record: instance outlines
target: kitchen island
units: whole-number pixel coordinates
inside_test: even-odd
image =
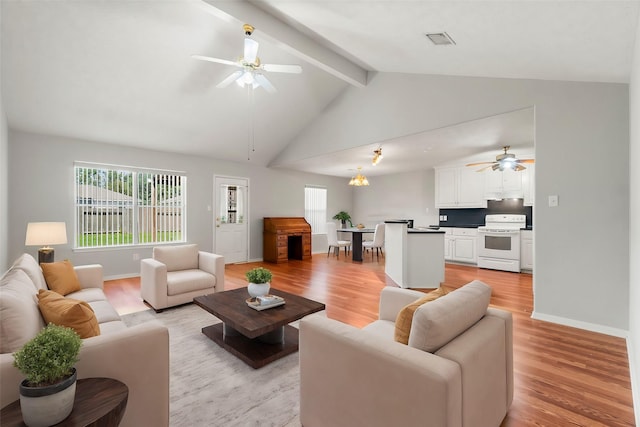
[[[444,279],[444,231],[428,229],[408,228],[407,221],[400,220],[396,221],[390,220],[385,222],[385,274],[402,288],[437,288]]]

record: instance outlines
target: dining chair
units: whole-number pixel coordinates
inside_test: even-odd
[[[379,253],[383,253],[385,230],[385,223],[376,224],[373,240],[371,241],[365,241],[362,245],[365,250],[370,248],[372,251],[372,260],[373,258],[373,249],[376,248],[376,257],[379,258]]]
[[[346,256],[351,247],[351,241],[339,240],[338,241],[336,224],[333,222],[328,222],[327,225],[328,254],[327,255],[328,257],[332,247],[338,248],[337,253],[337,257],[339,258],[340,247],[344,247],[345,252],[345,256]]]

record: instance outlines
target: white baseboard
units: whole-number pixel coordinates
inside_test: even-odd
[[[532,319],[540,320],[586,330],[627,339],[628,335],[628,330],[624,330],[601,325],[562,317],[539,313],[534,311],[531,316]]]

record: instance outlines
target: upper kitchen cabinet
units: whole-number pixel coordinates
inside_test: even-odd
[[[487,203],[484,197],[484,174],[475,172],[472,168],[463,167],[447,167],[435,169],[435,187],[436,208],[487,208]]]
[[[525,171],[516,172],[511,170],[495,171],[490,170],[484,173],[486,175],[484,192],[485,198],[490,199],[517,198],[524,198],[523,187],[523,175]]]

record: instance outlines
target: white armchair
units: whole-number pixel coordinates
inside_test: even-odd
[[[153,258],[141,259],[141,291],[142,299],[152,306],[157,312],[165,308],[192,302],[194,297],[224,290],[224,281],[225,265],[223,256],[199,250],[196,244],[191,245],[171,246],[161,246],[153,248]]]
[[[340,427],[355,426],[497,427],[505,416],[513,400],[513,346],[511,313],[488,306],[491,290],[485,284],[475,281],[417,308],[413,315],[408,345],[394,341],[395,321],[400,309],[426,294],[412,290],[385,287],[381,293],[379,319],[361,330],[346,324],[318,315],[307,316],[300,321],[299,355],[300,365],[300,421],[305,427],[324,426]]]

